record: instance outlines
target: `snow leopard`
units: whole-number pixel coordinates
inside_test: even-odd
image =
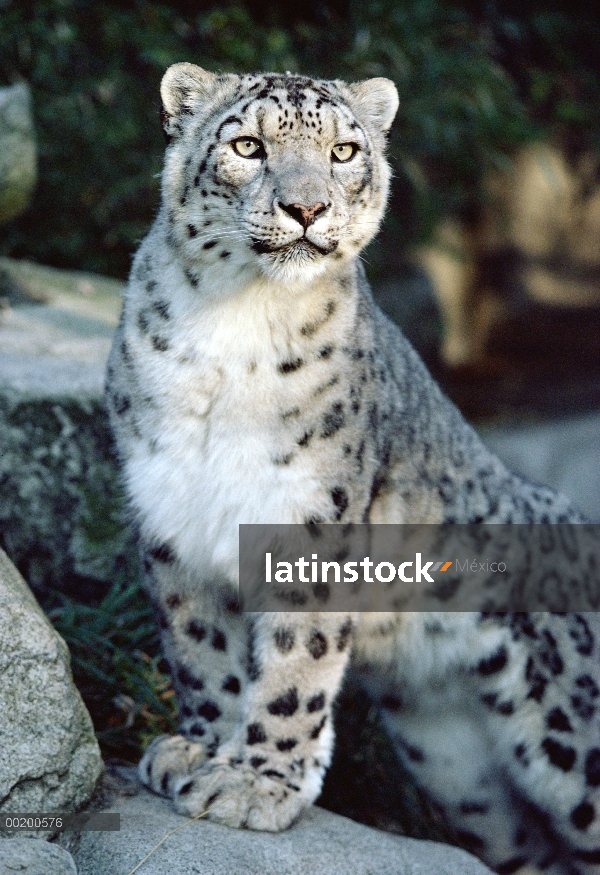
[[[402,333],[375,304],[359,255],[379,229],[391,182],[385,142],[399,103],[391,80],[326,81],[289,73],[215,74],[184,62],[168,68],[161,83],[162,123],[167,141],[159,213],[135,257],[107,370],[107,401],[124,483],[140,542],[145,576],[179,704],[179,735],[152,740],[138,767],[142,782],[191,817],[207,810],[209,819],[237,828],[278,831],[289,827],[318,796],[333,750],[332,708],[350,663],[378,706],[398,754],[418,784],[452,823],[458,842],[505,875],[532,864],[553,875],[591,873],[600,862],[600,626],[594,613],[451,611],[442,600],[431,611],[337,612],[288,610],[245,613],[238,594],[238,528],[240,524],[467,523],[581,523],[583,519],[565,498],[508,472],[442,392]]]

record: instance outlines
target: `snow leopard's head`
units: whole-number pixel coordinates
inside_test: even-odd
[[[384,154],[386,136],[399,104],[396,88],[389,79],[376,78],[349,85],[341,81],[323,81],[287,74],[215,75],[187,62],[169,67],[162,81],[163,123],[168,142],[163,179],[163,201],[172,245],[181,248],[192,266],[223,259],[239,267],[253,264],[257,270],[279,279],[307,278],[322,272],[327,266],[355,256],[375,236],[385,208],[390,174]]]

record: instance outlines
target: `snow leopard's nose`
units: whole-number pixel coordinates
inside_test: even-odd
[[[318,202],[310,206],[298,203],[284,204],[280,201],[279,206],[295,220],[301,224],[305,229],[315,221],[316,217],[322,214],[328,207],[322,202]]]

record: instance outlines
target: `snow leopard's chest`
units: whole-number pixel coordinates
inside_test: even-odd
[[[243,523],[304,522],[310,518],[331,519],[331,472],[350,488],[351,472],[343,473],[344,454],[337,431],[350,391],[351,376],[320,358],[298,350],[290,341],[285,326],[276,326],[264,316],[242,307],[189,315],[174,327],[167,353],[157,365],[154,358],[144,364],[146,385],[153,388],[148,418],[149,442],[141,441],[126,463],[127,479],[137,507],[143,508],[142,521],[145,536],[166,538],[188,566],[236,578],[238,524]]]

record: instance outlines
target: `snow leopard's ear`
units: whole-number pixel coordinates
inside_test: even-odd
[[[383,133],[387,133],[395,117],[399,104],[398,92],[394,83],[389,79],[378,77],[347,85],[351,95],[353,107],[358,117],[366,123]]]
[[[217,89],[218,76],[190,63],[177,63],[168,68],[162,79],[160,89],[162,104],[161,119],[167,142],[176,137],[182,132],[181,117],[192,113],[197,106],[203,102],[208,101]]]

